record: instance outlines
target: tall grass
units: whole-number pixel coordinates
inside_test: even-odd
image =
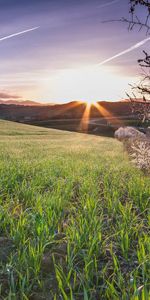
[[[146,300],[150,299],[150,238],[149,234],[150,218],[149,211],[150,189],[150,178],[146,177],[129,162],[121,144],[112,139],[39,128],[1,121],[0,126],[0,235],[2,243],[0,245],[0,298],[5,299],[55,299],[74,300],[82,299],[87,300],[101,299]],[[6,255],[4,259],[3,251]]]

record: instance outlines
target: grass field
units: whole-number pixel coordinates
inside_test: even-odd
[[[149,234],[150,218],[149,212],[150,190],[150,178],[146,177],[129,162],[126,154],[123,150],[122,144],[113,139],[43,128],[0,121],[0,299],[19,300],[48,300],[52,299],[77,300],[108,300],[146,300],[150,299],[150,238]]]

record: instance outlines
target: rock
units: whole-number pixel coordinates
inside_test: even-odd
[[[120,141],[127,140],[125,139],[138,138],[145,138],[145,134],[136,129],[137,128],[126,126],[128,127],[121,127],[115,131],[115,135],[114,133],[115,138],[116,138]]]

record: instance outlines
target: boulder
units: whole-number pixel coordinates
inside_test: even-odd
[[[121,127],[115,131],[115,135],[114,133],[115,138],[116,138],[120,141],[127,140],[125,139],[140,138],[145,138],[145,134],[136,129],[137,128],[126,126],[128,127]]]

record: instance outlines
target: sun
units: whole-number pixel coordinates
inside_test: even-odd
[[[89,99],[85,101],[85,104],[91,106],[96,104],[97,102],[96,101],[92,99]]]

